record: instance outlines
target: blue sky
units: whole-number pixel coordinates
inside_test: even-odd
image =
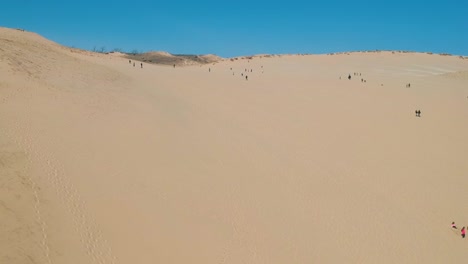
[[[426,1],[399,0],[391,1],[365,0],[349,1],[339,0],[317,1],[300,1],[292,0],[280,2],[270,1],[223,0],[177,1],[125,1],[121,0],[107,1],[80,0],[76,1],[50,0],[12,0],[1,3],[0,14],[0,26],[15,28],[21,28],[38,33],[61,44],[86,49],[105,47],[109,50],[118,48],[128,51],[136,50],[141,51],[160,50],[181,54],[215,54],[225,57],[266,53],[322,53],[364,50],[399,50],[424,51],[462,55],[468,55],[468,0]]]

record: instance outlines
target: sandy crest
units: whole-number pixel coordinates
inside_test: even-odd
[[[411,263],[463,263],[467,242],[449,227],[452,220],[460,226],[468,225],[467,207],[462,204],[468,197],[463,183],[468,169],[468,121],[467,60],[449,56],[389,52],[328,55],[257,57],[182,68],[144,64],[142,69],[117,56],[87,53],[62,47],[32,33],[0,28],[0,155],[2,232],[0,262],[17,263]],[[422,111],[421,119],[414,116],[416,108]],[[353,80],[345,79],[351,73]]]

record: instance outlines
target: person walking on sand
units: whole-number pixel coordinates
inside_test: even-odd
[[[455,226],[455,222],[452,222],[451,226],[453,229],[457,229],[456,224]]]
[[[351,80],[351,75],[349,73],[348,80]]]
[[[129,60],[129,64],[131,64],[131,60]]]
[[[143,63],[141,63],[141,68],[143,68]]]
[[[133,67],[135,67],[135,63],[133,63]]]
[[[465,227],[462,227],[461,232],[461,233],[462,238],[465,238],[466,232],[466,231]]]

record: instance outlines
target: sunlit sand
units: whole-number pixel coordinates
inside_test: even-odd
[[[98,54],[60,46],[33,33],[0,27],[0,263],[201,263],[464,263],[468,242],[460,236],[460,227],[468,225],[466,180],[468,175],[468,58],[433,54],[393,52],[365,52],[328,55],[289,55],[228,59],[211,64],[180,67],[146,64],[134,68],[122,54]],[[452,221],[457,222],[458,230],[450,228]],[[421,117],[415,117],[415,110],[421,110]]]

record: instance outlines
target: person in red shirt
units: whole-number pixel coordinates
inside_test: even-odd
[[[452,222],[451,228],[452,226],[453,229],[457,229],[457,226],[456,228],[455,222]]]
[[[462,227],[461,232],[461,233],[462,238],[465,238],[466,232],[466,231],[465,227]]]

